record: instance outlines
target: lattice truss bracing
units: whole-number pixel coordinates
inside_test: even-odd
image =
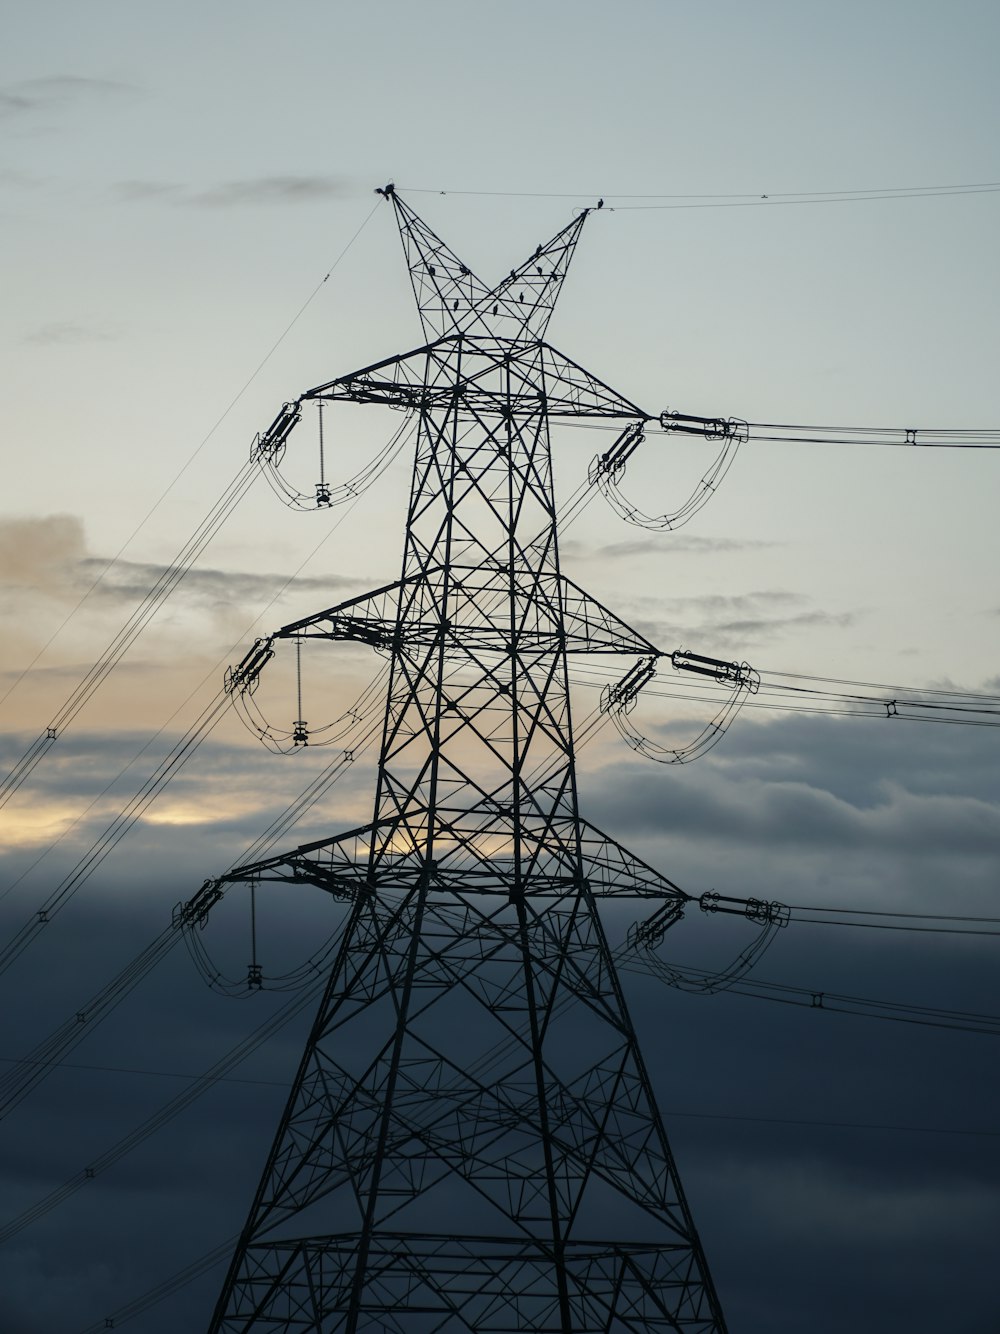
[[[394,1331],[675,1331],[721,1334],[725,1327],[635,1038],[596,904],[604,895],[684,901],[681,890],[579,817],[567,664],[572,653],[649,654],[654,646],[561,574],[550,462],[549,419],[554,414],[644,420],[647,414],[542,341],[586,215],[581,215],[494,288],[487,287],[390,189],[427,345],[320,386],[303,397],[371,401],[414,410],[419,421],[401,576],[395,584],[287,626],[279,634],[361,640],[390,655],[391,668],[372,822],[359,829],[235,871],[230,878],[311,881],[350,903],[340,949],[214,1318],[211,1330]]]

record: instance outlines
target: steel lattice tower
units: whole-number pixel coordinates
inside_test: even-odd
[[[495,288],[487,287],[389,187],[426,339],[424,346],[312,389],[302,398],[377,403],[414,411],[419,421],[401,579],[392,585],[285,627],[278,635],[360,640],[387,652],[392,663],[371,824],[233,872],[226,880],[269,878],[311,882],[350,902],[341,945],[213,1320],[211,1331],[492,1331],[677,1331],[722,1334],[725,1325],[654,1099],[596,905],[602,896],[681,902],[681,890],[579,817],[568,684],[570,654],[656,654],[656,648],[564,576],[560,569],[549,445],[551,417],[647,420],[649,415],[543,341],[587,213],[581,214]]]

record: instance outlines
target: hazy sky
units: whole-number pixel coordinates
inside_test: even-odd
[[[476,271],[495,280],[597,197],[549,339],[644,408],[829,425],[997,428],[998,192],[818,203],[808,195],[997,183],[999,9],[991,3],[537,3],[209,4],[39,3],[8,18],[0,61],[0,218],[7,261],[0,318],[6,374],[5,487],[0,508],[1,695],[158,502],[119,562],[0,710],[5,772],[42,728],[246,459],[253,436],[304,389],[422,341],[391,214],[372,191],[389,179]],[[991,1038],[725,998],[685,997],[640,978],[629,985],[684,1180],[734,1334],[987,1331],[998,1319],[988,1239],[1000,1225]],[[747,659],[765,671],[998,691],[997,454],[750,443],[711,502],[681,534],[657,536],[624,526],[599,502],[566,537],[566,572],[662,644]],[[684,769],[656,770],[605,736],[581,759],[586,813],[688,888],[850,906],[994,915],[1000,812],[994,732],[746,711],[711,757]],[[135,790],[256,634],[397,575],[407,471],[404,458],[349,514],[293,515],[259,483],[118,671],[0,817],[0,893],[97,798],[63,843],[0,903],[5,937],[19,928]],[[241,1072],[270,1084],[223,1085],[124,1162],[0,1249],[5,1330],[76,1334],[239,1229],[303,1035],[300,1022]],[[233,861],[327,757],[271,758],[231,718],[3,983],[10,1024],[0,1057],[15,1058],[74,1010],[166,924],[172,904]],[[60,1071],[2,1125],[5,1218],[29,1206],[121,1136],[258,1022],[281,997],[240,1005],[212,996],[180,951],[70,1060],[167,1074]],[[757,972],[798,986],[994,1013],[993,939],[801,928],[784,931]],[[624,485],[652,513],[676,506],[709,462],[708,446],[651,434]],[[364,654],[334,650],[310,666],[311,710],[332,717],[375,670]],[[329,474],[349,475],[396,423],[348,408],[329,417]],[[372,774],[364,759],[286,845],[364,820]],[[153,1334],[207,1320],[217,1271],[135,1321]],[[610,436],[566,429],[555,440],[556,484],[568,495]],[[675,957],[718,962],[747,941],[704,920],[678,929]],[[298,890],[270,909],[292,956],[324,911]],[[212,937],[243,966],[244,915],[234,907]],[[648,699],[642,721],[683,735],[667,700]],[[165,722],[167,730],[111,789],[121,769]]]

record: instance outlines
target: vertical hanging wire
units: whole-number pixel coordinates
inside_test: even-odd
[[[301,663],[301,635],[296,637],[296,657],[297,679],[297,716],[300,721],[302,718],[302,686]]]
[[[325,463],[324,442],[323,415],[324,405],[321,399],[317,405],[318,409],[319,451],[320,486],[325,485]]]
[[[295,636],[296,656],[296,674],[297,708],[296,720],[293,725],[293,746],[308,745],[308,734],[306,724],[303,718],[302,699],[302,684],[301,651],[302,636],[300,634]]]
[[[248,990],[261,989],[263,985],[262,972],[257,955],[256,906],[256,881],[251,879],[250,887],[251,954],[251,960],[248,970],[247,984]]]
[[[317,401],[318,421],[319,451],[319,480],[316,485],[316,501],[317,507],[325,507],[331,503],[330,489],[325,476],[325,457],[324,424],[323,416],[324,406],[322,399]]]

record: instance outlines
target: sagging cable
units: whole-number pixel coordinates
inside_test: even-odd
[[[301,636],[295,636],[296,656],[296,684],[297,716],[289,727],[283,728],[275,725],[268,720],[254,699],[263,669],[275,655],[274,643],[276,636],[258,639],[238,665],[226,670],[225,691],[232,699],[236,714],[252,734],[274,753],[289,754],[308,746],[329,746],[341,741],[369,713],[374,682],[351,708],[331,722],[319,727],[308,727],[302,715]]]
[[[626,472],[628,462],[645,437],[645,422],[633,422],[623,431],[609,450],[593,459],[588,470],[588,480],[597,486],[611,507],[626,522],[650,530],[677,530],[686,524],[713,496],[735,459],[738,446],[748,438],[747,423],[735,419],[716,419],[709,429],[699,429],[698,433],[709,439],[722,441],[720,452],[685,501],[676,510],[656,516],[646,513],[626,498],[619,485]],[[671,423],[680,415],[664,412],[659,419],[663,430],[691,430]]]
[[[141,817],[167,784],[191,758],[228,710],[230,702],[224,691],[220,691],[118,814],[105,829],[88,851],[47,897],[42,905],[0,949],[0,974],[4,973],[49,925]]]
[[[742,433],[744,439],[752,438],[754,442],[865,445],[922,449],[939,448],[962,449],[1000,449],[1000,432],[995,429],[977,429],[853,426],[849,427],[751,422],[667,411],[660,415],[660,426],[667,432],[702,436],[709,439],[718,438],[720,430],[733,429]]]
[[[760,675],[746,663],[729,662],[684,650],[677,650],[669,656],[674,670],[702,675],[732,686],[732,693],[715,716],[689,744],[675,748],[665,747],[647,737],[635,727],[629,718],[641,690],[656,675],[657,657],[640,660],[620,682],[605,687],[601,696],[600,711],[611,718],[622,737],[631,748],[654,762],[665,764],[687,763],[701,757],[716,745],[748,697],[759,689]]]
[[[292,403],[285,403],[268,429],[256,437],[251,450],[251,459],[259,468],[277,496],[289,507],[301,511],[312,511],[336,507],[362,495],[385,471],[394,461],[404,446],[412,418],[407,416],[388,441],[354,476],[336,486],[331,486],[326,479],[326,443],[324,434],[323,403],[318,400],[318,449],[320,478],[312,495],[301,492],[285,479],[281,470],[290,435],[302,419],[302,399]]]
[[[701,994],[713,994],[726,990],[747,975],[767,950],[778,931],[786,926],[790,919],[790,910],[783,904],[750,898],[743,900],[709,891],[700,897],[699,905],[705,913],[723,912],[743,916],[761,926],[761,931],[726,967],[713,973],[676,968],[655,954],[667,931],[682,915],[683,906],[672,902],[665,904],[649,918],[633,925],[627,935],[626,950],[634,954],[641,952],[644,957],[644,966],[669,985],[683,991]]]
[[[319,948],[299,964],[283,973],[264,975],[261,965],[253,962],[243,977],[227,976],[217,965],[202,941],[193,924],[186,924],[184,931],[184,941],[196,969],[209,989],[233,999],[246,999],[261,991],[294,992],[323,977],[324,971],[337,947],[340,931],[340,925],[324,939]]]
[[[171,563],[163,571],[100,657],[91,667],[52,719],[50,723],[0,782],[0,808],[8,801],[27,779],[43,756],[61,736],[123,657],[194,564],[242,499],[256,478],[256,468],[250,463],[245,463]]]

